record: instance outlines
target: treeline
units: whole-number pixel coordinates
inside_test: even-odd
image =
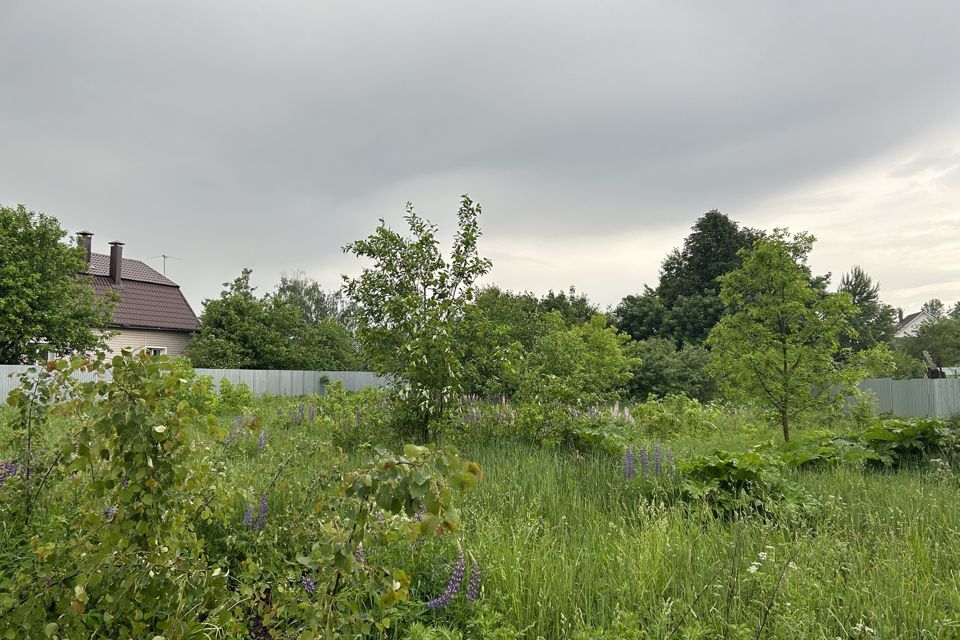
[[[462,352],[464,392],[486,397],[523,395],[537,375],[556,382],[550,396],[581,394],[598,397],[617,391],[635,399],[679,393],[704,401],[717,394],[716,376],[710,376],[711,349],[706,341],[711,331],[731,308],[721,300],[721,277],[743,266],[743,257],[756,241],[777,233],[743,226],[715,209],[697,219],[683,243],[663,257],[657,283],[625,296],[615,307],[602,310],[574,287],[540,296],[491,286],[478,288],[451,326]],[[356,338],[358,306],[339,290],[325,291],[319,283],[301,273],[283,277],[273,292],[258,296],[250,284],[250,271],[245,269],[235,281],[226,284],[219,298],[205,301],[200,331],[187,351],[192,363],[201,367],[336,370],[375,368]],[[901,378],[921,377],[926,373],[921,353],[925,350],[942,366],[960,362],[960,301],[949,309],[937,299],[922,307],[932,318],[916,336],[894,340],[899,311],[881,300],[879,285],[857,264],[841,277],[835,291],[848,294],[854,310],[841,334],[837,359],[849,359],[882,345],[889,349],[893,364],[879,373]],[[810,274],[809,284],[825,296],[830,290],[831,274]]]

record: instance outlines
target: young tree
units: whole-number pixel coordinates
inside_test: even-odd
[[[455,340],[455,325],[464,315],[466,306],[474,297],[476,280],[488,272],[493,264],[478,255],[477,243],[481,235],[478,220],[481,207],[464,194],[458,214],[458,228],[449,260],[442,255],[436,235],[437,227],[416,214],[411,204],[407,203],[405,219],[411,235],[404,236],[389,228],[383,220],[372,235],[344,246],[344,251],[374,261],[355,278],[344,277],[346,293],[356,305],[357,335],[367,356],[379,374],[393,376],[401,397],[415,416],[419,433],[424,441],[429,441],[431,422],[444,413],[462,390],[464,345]]]
[[[103,331],[111,320],[114,301],[100,298],[95,294],[90,277],[81,275],[87,268],[82,249],[61,242],[67,233],[55,218],[28,210],[21,204],[15,208],[0,207],[0,363],[26,363],[43,357],[47,350],[59,353],[87,352],[104,347]]]
[[[811,273],[806,261],[814,241],[814,236],[803,233],[791,237],[785,230],[776,230],[774,234],[755,243],[752,250],[743,252],[743,266],[721,277],[720,297],[731,312],[723,317],[709,334],[708,344],[712,349],[711,368],[721,386],[733,394],[743,394],[759,399],[775,413],[782,428],[785,442],[790,438],[790,421],[801,413],[835,395],[839,385],[850,382],[852,371],[843,372],[835,362],[842,333],[853,333],[848,324],[856,311],[848,294],[823,293],[811,281]]]

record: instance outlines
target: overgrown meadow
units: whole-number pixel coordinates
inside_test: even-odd
[[[7,638],[693,638],[952,638],[960,635],[960,519],[955,427],[947,422],[883,419],[864,409],[810,417],[785,447],[762,413],[749,407],[702,403],[679,396],[629,405],[585,406],[464,397],[434,429],[435,445],[404,445],[394,399],[386,392],[347,393],[333,386],[325,397],[255,398],[244,388],[225,385],[218,393],[181,363],[128,355],[106,363],[77,360],[29,376],[4,411],[0,441],[0,636]],[[112,382],[76,383],[72,369],[112,370]]]

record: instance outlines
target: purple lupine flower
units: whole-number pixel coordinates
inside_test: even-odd
[[[659,477],[663,475],[663,453],[659,442],[655,441],[652,446],[652,450],[655,474]]]
[[[267,443],[267,432],[265,428],[261,432],[258,443],[258,450],[263,452]]]
[[[382,510],[378,510],[375,514],[375,516],[378,522],[381,526],[384,526],[386,521],[385,520],[385,516],[383,511]]]
[[[354,559],[357,564],[363,564],[365,561],[365,551],[361,542],[357,547],[354,554]]]
[[[455,562],[452,573],[444,591],[441,595],[427,603],[427,607],[435,610],[447,606],[451,602],[458,592],[464,576],[465,568],[465,562],[463,550],[459,548],[456,562]]]
[[[255,531],[262,531],[266,523],[268,507],[267,502],[267,493],[262,493],[258,506],[257,516],[253,526]]]
[[[311,424],[315,421],[316,415],[316,408],[314,404],[310,402],[309,408],[308,417]]]
[[[426,511],[425,504],[421,504],[421,506],[419,510],[415,516],[414,515],[416,522],[421,522],[423,517],[426,513]]]
[[[301,584],[306,592],[310,594],[314,593],[316,588],[315,582],[308,576],[304,574],[301,579]]]
[[[105,520],[109,522],[113,520],[117,512],[117,508],[115,506],[111,506],[104,510],[104,516]]]
[[[253,504],[250,504],[245,507],[243,518],[243,525],[248,528],[252,528],[254,519],[254,509],[255,509]]]
[[[6,479],[15,476],[19,470],[19,464],[13,461],[0,461],[0,486],[4,483]]]
[[[643,479],[646,480],[648,476],[649,462],[648,453],[645,446],[640,448],[640,457],[641,471]]]
[[[475,561],[471,561],[471,570],[466,597],[469,602],[475,602],[480,597],[481,587],[481,572],[479,567]]]
[[[124,477],[120,479],[120,485],[123,489],[128,488],[129,484],[128,478]]]
[[[625,451],[624,456],[623,475],[626,480],[630,480],[636,477],[636,462],[634,449],[632,447],[628,447]]]

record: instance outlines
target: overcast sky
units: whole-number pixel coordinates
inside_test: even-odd
[[[282,272],[301,270],[331,289],[360,267],[340,247],[371,232],[381,217],[398,226],[407,200],[450,235],[460,193],[467,193],[483,204],[481,251],[495,262],[490,280],[509,288],[543,292],[575,285],[603,307],[656,282],[659,263],[702,213],[715,207],[748,226],[811,231],[818,239],[812,258],[813,268],[838,275],[858,263],[880,283],[883,299],[910,312],[927,299],[960,300],[960,5],[956,2],[715,2],[568,2],[564,1],[408,2],[263,1],[61,2],[2,0],[0,4],[0,201],[53,214],[71,232],[89,228],[100,253],[112,239],[126,242],[125,254],[162,268],[161,254],[171,255],[166,268],[196,308],[248,265],[262,292],[272,288]]]

